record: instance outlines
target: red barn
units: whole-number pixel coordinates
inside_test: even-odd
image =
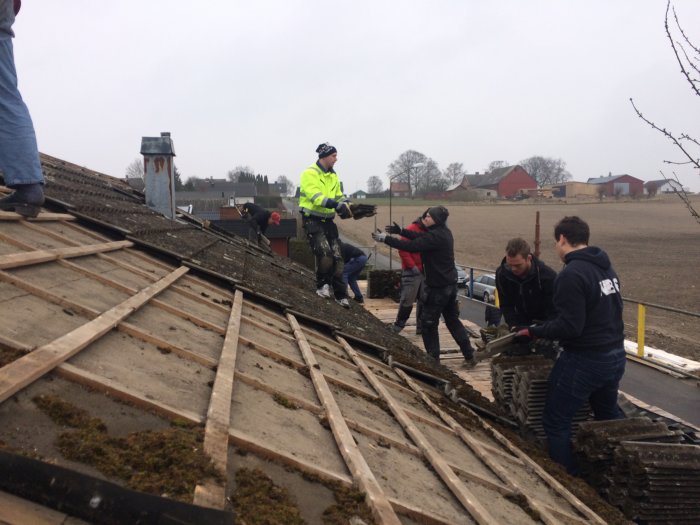
[[[407,198],[411,197],[411,190],[409,184],[404,182],[391,182],[390,185],[391,196],[401,198]]]
[[[462,185],[468,184],[468,186],[482,193],[485,191],[494,191],[497,197],[502,198],[509,198],[523,192],[521,190],[537,189],[537,183],[520,164],[497,169],[487,174],[480,174],[466,175]]]
[[[644,181],[631,176],[627,174],[619,175],[610,175],[606,177],[589,178],[587,182],[599,186],[599,195],[611,196],[640,196],[644,194]]]

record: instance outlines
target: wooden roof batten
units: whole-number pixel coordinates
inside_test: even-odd
[[[60,364],[112,329],[122,320],[130,315],[188,271],[187,267],[180,267],[164,278],[90,321],[70,332],[22,357],[0,369],[0,402],[1,402]],[[0,268],[4,258],[9,256],[1,256],[0,261]]]
[[[311,376],[316,392],[324,407],[330,426],[338,444],[339,449],[360,489],[367,494],[367,502],[375,517],[380,523],[390,525],[401,525],[399,520],[355,442],[323,375],[320,371],[320,367],[295,317],[291,314],[287,314],[288,319]]]
[[[496,496],[522,496],[539,515],[539,520],[548,524],[564,521],[575,524],[602,523],[601,519],[572,495],[504,437],[494,438],[505,451],[475,438],[433,403],[424,389],[432,386],[429,377],[415,376],[420,385],[401,370],[404,365],[394,360],[388,350],[368,340],[344,334],[332,323],[293,312],[282,300],[252,292],[229,277],[222,281],[234,287],[232,291],[191,275],[200,271],[195,264],[170,265],[142,253],[129,241],[111,241],[81,226],[57,218],[53,220],[92,238],[96,242],[82,244],[41,224],[15,219],[24,227],[68,246],[64,248],[38,249],[3,232],[0,239],[27,252],[0,256],[0,281],[11,284],[39,298],[72,311],[88,319],[85,323],[0,369],[0,403],[53,369],[62,377],[172,419],[178,418],[205,426],[204,449],[221,471],[227,472],[231,445],[271,460],[365,492],[367,505],[379,523],[400,523],[397,514],[408,516],[421,522],[440,524],[454,523],[455,517],[440,516],[440,509],[428,509],[386,494],[374,472],[370,455],[366,458],[352,434],[387,443],[397,450],[428,461],[463,508],[478,523],[504,523],[492,508],[481,502],[463,479],[474,483]],[[64,362],[114,328],[216,372],[205,416],[182,406],[175,407],[131,386]],[[279,393],[307,412],[328,420],[339,451],[352,477],[340,470],[314,463],[236,427],[236,414],[232,412],[232,392],[237,383],[274,396]],[[101,313],[80,297],[56,293],[10,271],[50,263],[61,266],[131,297]],[[205,330],[224,336],[219,358],[200,355],[127,320],[129,316],[147,304]],[[320,404],[270,385],[235,368],[238,358],[249,350],[297,370],[307,370]],[[412,443],[370,423],[342,412],[330,385],[354,397],[386,404]],[[417,422],[463,441],[467,449],[494,475],[494,479],[473,471],[439,452]],[[508,468],[526,465],[576,509],[560,508],[531,496],[523,486],[508,477]],[[69,260],[88,255],[143,278],[148,283],[137,287]],[[194,504],[220,509],[226,506],[226,485],[208,480],[195,487]],[[178,305],[190,303],[156,298],[165,289],[209,309],[194,307],[196,314]],[[227,299],[215,303],[182,286],[186,280]],[[108,254],[116,250],[147,261],[157,270],[148,271],[134,266],[129,259]],[[398,402],[396,397],[413,395],[424,404],[421,410]],[[9,338],[1,338],[0,344],[27,351],[32,348]],[[298,346],[302,359],[281,350],[292,343]],[[435,376],[433,384],[441,386],[447,382]],[[245,307],[257,310],[260,314],[243,313]],[[369,386],[355,382],[358,374]],[[222,314],[228,314],[228,322],[224,324]],[[366,356],[355,347],[369,351]],[[480,418],[482,428],[490,428]],[[506,469],[498,461],[506,461]]]

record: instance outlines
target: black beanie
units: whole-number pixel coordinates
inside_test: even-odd
[[[316,152],[319,156],[319,159],[329,156],[337,152],[336,148],[327,142],[322,144],[317,147]]]
[[[446,222],[449,215],[449,211],[443,206],[437,206],[429,208],[428,213],[433,219],[436,224],[443,224]]]

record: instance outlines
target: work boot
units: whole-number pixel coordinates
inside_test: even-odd
[[[473,355],[472,357],[466,358],[466,356],[462,366],[469,369],[474,368],[477,364],[478,362]]]
[[[44,197],[42,185],[38,183],[32,184],[16,185],[15,192],[6,197],[0,199],[0,210],[5,211],[13,211],[25,217],[33,218],[39,214],[41,205],[44,203]]]
[[[393,323],[389,325],[389,329],[394,333],[396,334],[400,333],[403,329],[405,327],[401,326],[400,326],[394,323]]]
[[[343,298],[341,299],[335,299],[336,303],[345,308],[348,309],[351,307],[347,298]]]
[[[412,310],[412,306],[400,306],[397,313],[397,317],[394,324],[398,329],[395,333],[400,332],[405,326],[407,321],[410,316]]]
[[[324,284],[324,285],[317,289],[316,291],[317,295],[323,298],[329,299],[331,298],[330,287],[328,284]]]

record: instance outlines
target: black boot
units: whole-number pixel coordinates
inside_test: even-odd
[[[37,216],[44,201],[43,187],[40,183],[19,185],[14,187],[16,191],[8,196],[0,199],[0,210],[5,211],[13,211],[23,216],[32,218]]]
[[[412,306],[399,306],[396,320],[392,326],[391,325],[391,330],[395,333],[399,333],[405,326],[407,321],[410,316],[412,310]]]

